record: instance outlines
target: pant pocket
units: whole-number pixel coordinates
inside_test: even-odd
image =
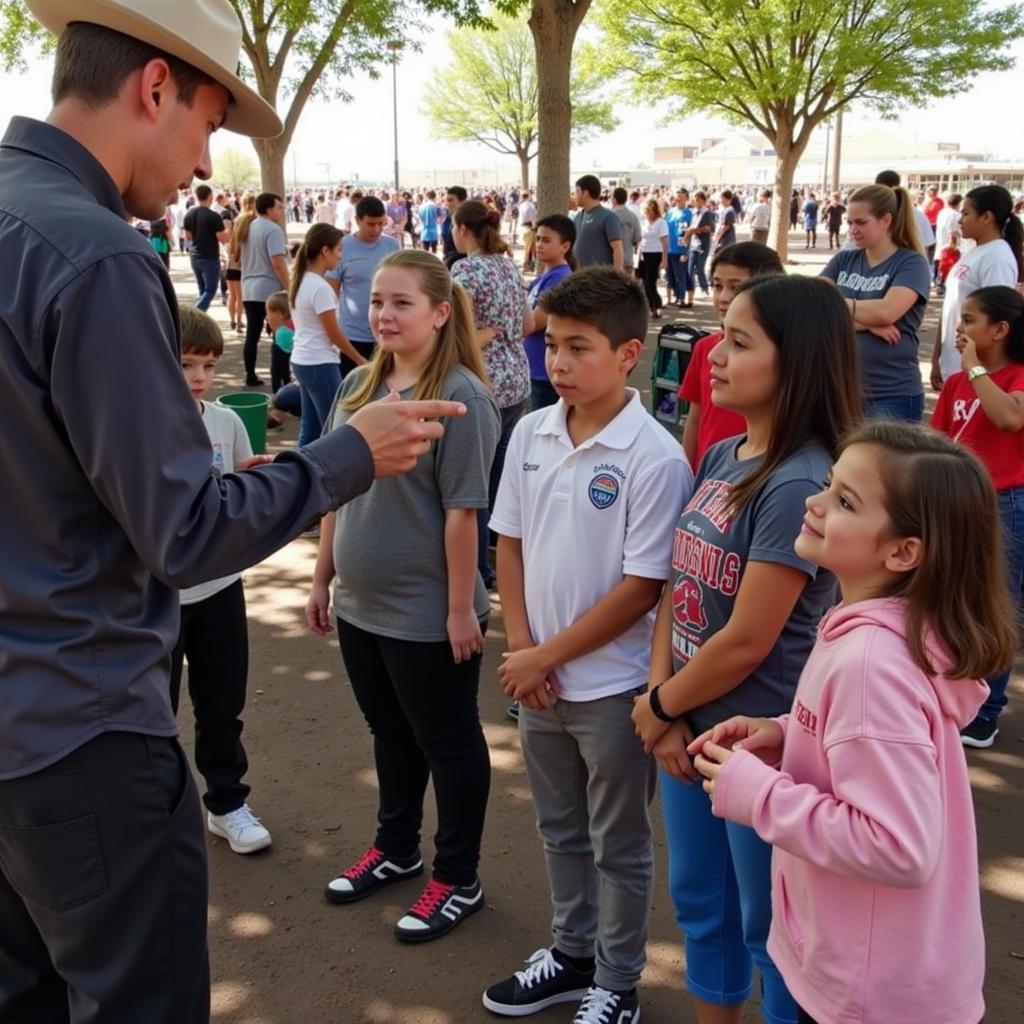
[[[24,900],[54,912],[65,911],[88,902],[107,891],[107,876],[95,815],[90,813],[74,820],[38,826],[22,826],[0,825],[0,866],[9,882]]]

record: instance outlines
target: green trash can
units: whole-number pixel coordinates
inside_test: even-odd
[[[218,405],[229,408],[240,417],[246,429],[254,454],[264,454],[266,449],[267,423],[270,399],[267,394],[259,392],[239,392],[221,395],[216,401]]]

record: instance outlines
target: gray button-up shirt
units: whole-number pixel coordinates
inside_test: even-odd
[[[169,655],[178,631],[178,589],[243,569],[271,553],[321,515],[369,488],[373,477],[372,457],[360,434],[346,427],[303,449],[280,454],[273,465],[222,477],[212,472],[209,440],[179,366],[180,336],[175,293],[158,257],[129,223],[115,184],[96,159],[67,133],[36,120],[13,118],[0,148],[0,482],[0,779],[29,774],[51,764],[101,732],[117,730],[167,736],[177,733],[168,698]]]

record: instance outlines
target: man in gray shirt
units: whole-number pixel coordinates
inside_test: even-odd
[[[624,269],[622,233],[618,217],[600,203],[601,186],[598,178],[593,175],[585,175],[576,182],[576,200],[579,211],[575,219],[577,238],[573,250],[579,268],[595,265],[611,265],[620,270]]]
[[[209,440],[180,368],[180,335],[175,294],[162,263],[128,219],[156,220],[191,177],[210,178],[209,136],[223,124],[250,135],[271,136],[282,129],[276,114],[234,74],[242,35],[228,0],[183,6],[178,0],[149,0],[144,18],[116,0],[89,8],[92,22],[68,22],[81,13],[77,1],[28,0],[28,7],[58,39],[52,107],[47,123],[15,116],[0,143],[0,248],[18,255],[19,273],[0,276],[0,385],[7,400],[0,408],[0,473],[7,490],[0,519],[0,1021],[203,1023],[209,1020],[206,853],[198,794],[179,743],[169,696],[169,657],[178,629],[178,588],[241,570],[282,546],[322,515],[370,487],[373,477],[407,471],[442,431],[434,419],[462,412],[455,402],[390,402],[367,406],[331,436],[246,472],[218,475],[211,470]]]
[[[623,270],[631,274],[635,271],[635,253],[642,240],[642,227],[636,214],[627,204],[628,194],[625,188],[618,187],[613,190],[612,197],[612,211],[620,221],[622,246],[623,246]]]
[[[288,289],[289,279],[285,230],[285,210],[281,197],[269,192],[258,194],[255,205],[256,217],[250,222],[240,245],[240,260],[243,303],[246,317],[246,335],[243,354],[247,386],[259,386],[264,382],[255,374],[259,341],[264,331],[266,299],[276,292]]]

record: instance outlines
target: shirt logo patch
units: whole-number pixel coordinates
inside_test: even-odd
[[[674,619],[678,625],[695,627],[700,630],[706,629],[708,624],[703,605],[703,592],[699,584],[687,577],[683,577],[675,587],[673,593],[673,607]]]
[[[610,507],[617,499],[619,492],[619,481],[609,473],[601,472],[596,475],[589,484],[588,491],[589,498],[594,507],[600,510]]]

